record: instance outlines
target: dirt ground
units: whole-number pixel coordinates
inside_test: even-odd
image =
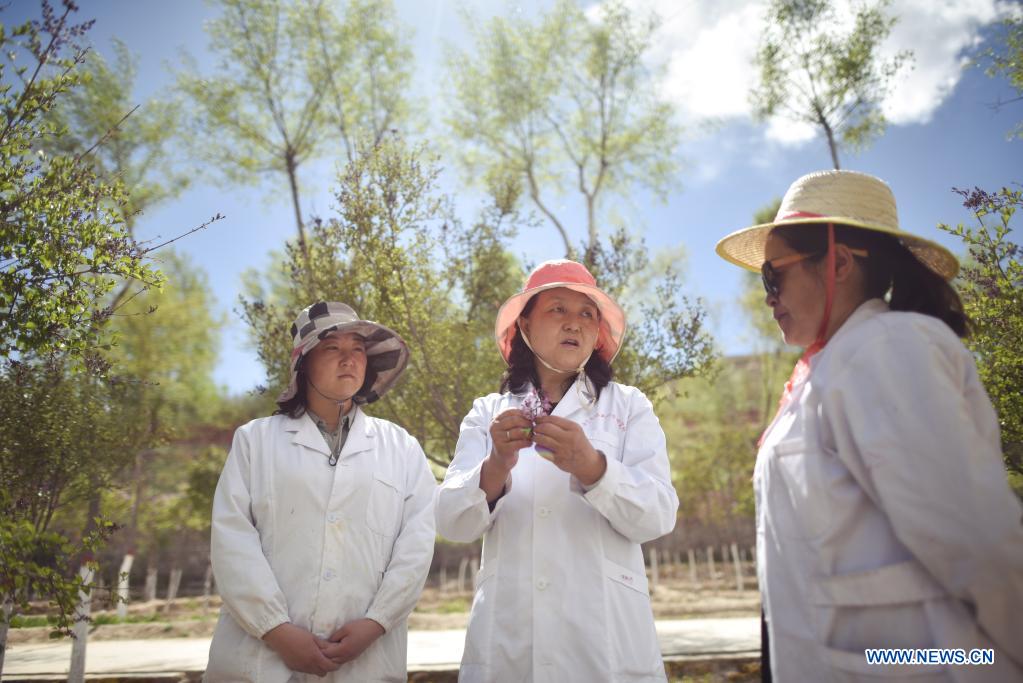
[[[104,640],[187,637],[192,638],[212,636],[220,606],[220,597],[212,597],[206,607],[202,598],[183,598],[168,607],[163,599],[147,603],[137,602],[129,605],[127,620],[118,623],[115,610],[94,610],[89,639]],[[723,578],[694,584],[676,574],[663,577],[650,594],[655,618],[665,619],[739,617],[759,615],[760,599],[753,580],[748,580],[746,589],[740,592]],[[437,630],[465,628],[472,596],[470,591],[457,592],[450,581],[447,590],[441,592],[436,585],[428,585],[416,608],[409,618],[409,628],[413,630]],[[51,629],[45,626],[29,626],[11,629],[8,634],[8,644],[44,642],[50,639]]]

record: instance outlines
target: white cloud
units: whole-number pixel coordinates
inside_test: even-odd
[[[767,4],[765,0],[629,0],[630,7],[641,12],[654,10],[663,20],[650,56],[653,61],[666,66],[662,93],[677,106],[684,123],[710,118],[723,120],[750,119],[748,93],[755,80],[752,65]],[[926,123],[954,89],[962,74],[965,52],[978,43],[981,29],[1010,11],[1013,3],[1008,0],[894,0],[890,11],[900,18],[882,51],[889,56],[906,49],[914,51],[913,70],[903,72],[882,108],[892,124]],[[763,127],[766,140],[783,145],[799,145],[817,137],[815,129],[779,118]],[[844,5],[852,5],[846,0],[837,0]]]
[[[941,104],[951,93],[960,78],[967,58],[965,53],[979,42],[981,28],[1005,15],[1009,4],[988,0],[899,0],[894,7],[900,19],[882,50],[889,56],[901,50],[913,50],[912,70],[899,79],[883,106],[886,117],[894,124],[927,123]]]

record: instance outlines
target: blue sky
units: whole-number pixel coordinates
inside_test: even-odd
[[[688,132],[679,153],[684,163],[678,190],[663,205],[641,191],[610,206],[655,252],[683,246],[686,293],[704,298],[712,312],[713,332],[724,353],[741,353],[752,343],[735,302],[741,286],[741,272],[714,255],[713,246],[722,235],[750,224],[753,212],[781,194],[796,177],[831,165],[825,144],[813,132],[783,123],[757,124],[750,119],[745,95],[751,82],[749,64],[764,3],[733,0],[630,0],[638,10],[655,9],[665,20],[651,56],[666,67],[660,91],[677,106],[679,119]],[[1014,96],[1008,85],[962,63],[983,46],[994,20],[1011,5],[993,0],[895,0],[892,10],[902,17],[885,50],[911,49],[917,54],[913,71],[901,79],[884,107],[892,123],[884,137],[862,154],[843,154],[843,167],[875,174],[893,186],[903,227],[962,252],[958,241],[937,230],[936,224],[970,221],[952,187],[997,187],[1021,180],[1019,161],[1023,142],[1006,136],[1023,117],[1023,102],[993,110],[990,104]],[[139,221],[138,238],[173,237],[219,212],[227,218],[179,242],[179,249],[206,271],[217,305],[229,317],[214,378],[236,394],[264,381],[264,373],[246,339],[245,327],[234,312],[244,270],[270,266],[269,253],[294,236],[294,219],[284,180],[256,188],[223,187],[201,182],[177,198],[149,210]],[[119,38],[140,58],[136,94],[140,104],[169,86],[182,49],[187,49],[204,68],[210,62],[203,22],[216,14],[216,8],[199,0],[81,0],[80,19],[97,19],[90,36],[95,48],[109,56],[112,38]],[[459,8],[468,7],[479,16],[518,13],[532,16],[552,3],[538,0],[517,3],[412,0],[395,2],[401,22],[411,31],[416,67],[412,100],[428,122],[427,139],[443,134],[442,118],[445,106],[443,44],[471,47]],[[305,168],[305,214],[329,215],[335,162],[325,158]],[[512,246],[515,253],[532,262],[561,256],[560,241],[546,227],[522,230]],[[468,220],[479,206],[480,195],[464,185],[453,159],[445,158],[444,189],[455,194],[459,212]],[[36,13],[36,3],[21,0],[0,14],[5,25]],[[584,217],[567,202],[569,214],[581,238]]]

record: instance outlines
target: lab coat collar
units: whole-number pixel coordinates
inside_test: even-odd
[[[880,298],[872,298],[860,304],[846,320],[827,343],[825,349],[832,345],[835,340],[848,333],[860,323],[865,321],[881,313],[890,311],[888,304]]]
[[[329,457],[330,451],[325,439],[309,413],[305,412],[301,417],[288,420],[285,426],[285,430],[292,433],[292,443],[306,447]],[[351,422],[347,439],[340,454],[342,459],[354,454],[371,449],[374,430],[359,407],[355,405],[349,415]]]

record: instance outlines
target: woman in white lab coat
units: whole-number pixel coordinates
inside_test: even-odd
[[[969,352],[960,341],[969,331],[960,300],[949,283],[959,269],[955,258],[945,248],[899,229],[892,190],[878,178],[850,171],[826,171],[799,178],[785,196],[775,221],[736,232],[719,242],[717,252],[731,262],[761,272],[768,298],[786,343],[806,349],[785,389],[778,413],[761,439],[754,477],[757,509],[758,569],[769,634],[771,670],[775,681],[850,681],[883,679],[999,681],[1023,681],[1023,510],[1008,486],[1001,457],[998,422]],[[871,665],[864,651],[873,648],[914,648],[993,649],[993,665]]]
[[[679,502],[671,481],[664,435],[648,399],[637,389],[611,382],[611,362],[620,349],[626,329],[625,314],[613,299],[597,287],[591,274],[579,263],[552,260],[535,268],[522,291],[509,299],[500,309],[494,333],[508,366],[500,392],[477,399],[462,424],[455,455],[436,497],[437,532],[453,541],[468,542],[484,537],[483,558],[471,611],[460,675],[460,681],[664,681],[665,674],[656,636],[640,544],[672,531]]]
[[[212,641],[205,681],[297,682],[325,676],[330,681],[406,681],[406,619],[419,598],[431,561],[435,536],[432,503],[435,481],[417,441],[398,425],[365,415],[360,405],[374,401],[394,384],[408,363],[408,348],[397,334],[381,325],[360,319],[349,306],[324,301],[304,309],[292,329],[291,382],[279,398],[277,415],[252,421],[237,430],[214,497],[211,551],[216,580],[224,605]]]

